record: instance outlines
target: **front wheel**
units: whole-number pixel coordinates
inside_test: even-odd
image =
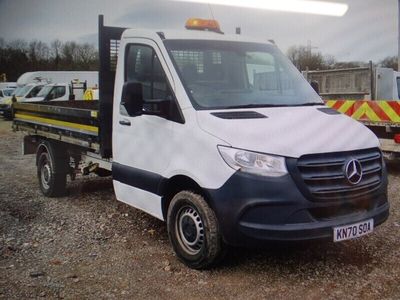
[[[175,195],[170,204],[167,217],[168,235],[174,250],[179,259],[188,266],[195,269],[203,269],[212,266],[220,257],[222,253],[222,248],[223,244],[219,230],[217,219],[213,210],[211,209],[202,196],[188,191],[182,191]]]

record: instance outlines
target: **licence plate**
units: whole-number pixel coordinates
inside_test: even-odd
[[[357,238],[372,232],[374,228],[374,224],[373,219],[370,219],[365,221],[353,224],[346,225],[333,228],[334,242],[338,242],[351,239]]]

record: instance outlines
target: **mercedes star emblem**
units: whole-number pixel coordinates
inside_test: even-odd
[[[349,183],[354,185],[359,183],[361,181],[363,173],[362,171],[362,167],[360,163],[357,159],[352,159],[346,164],[345,171],[345,175]]]

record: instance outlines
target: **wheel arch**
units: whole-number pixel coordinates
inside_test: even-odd
[[[50,140],[45,139],[41,139],[38,143],[36,154],[36,166],[38,166],[40,155],[45,152],[48,153],[52,160],[57,161],[62,161],[62,163],[58,163],[57,166],[57,172],[61,171],[62,172],[68,173],[69,169],[68,162],[70,156],[65,146],[61,142]]]
[[[37,149],[36,152],[36,166],[38,166],[40,155],[44,152],[49,153],[50,149],[49,148],[48,141],[44,139],[41,139],[38,143]]]
[[[161,202],[162,208],[162,212],[164,220],[166,220],[169,206],[174,195],[181,191],[186,190],[194,192],[199,194],[203,196],[208,205],[213,208],[213,206],[210,200],[210,196],[205,189],[204,189],[194,180],[188,176],[184,175],[176,175],[164,181],[161,186],[162,204]]]

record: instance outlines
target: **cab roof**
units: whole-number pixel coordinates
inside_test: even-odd
[[[190,40],[213,40],[224,41],[247,42],[260,43],[274,45],[268,41],[236,34],[223,34],[210,31],[200,30],[159,30],[137,29],[128,29],[123,32],[122,39],[127,38],[146,38],[154,40],[159,40],[161,35],[167,40],[171,39]]]

